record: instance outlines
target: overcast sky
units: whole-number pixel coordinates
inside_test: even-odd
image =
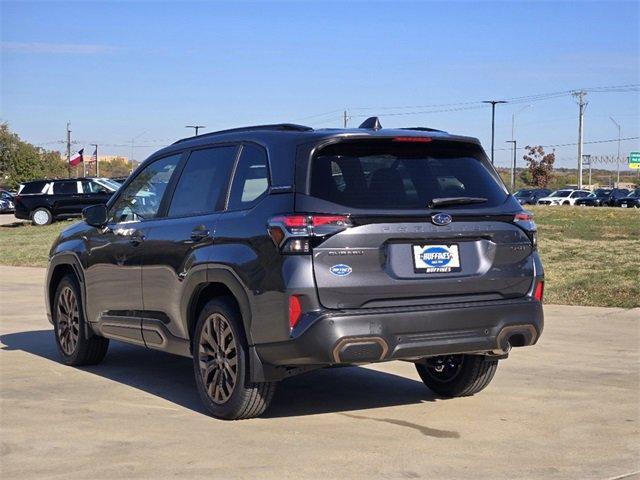
[[[639,2],[510,2],[498,3],[370,2],[186,3],[8,2],[0,2],[2,72],[0,118],[26,140],[61,150],[67,121],[71,121],[77,148],[100,142],[102,154],[130,155],[133,137],[137,160],[190,132],[183,126],[195,123],[206,125],[205,131],[266,122],[296,122],[318,127],[341,127],[342,110],[347,109],[354,127],[369,115],[379,115],[384,126],[429,126],[480,138],[488,152],[490,145],[490,109],[477,102],[488,99],[508,99],[585,88],[640,84]],[[497,164],[508,165],[512,114],[517,111],[515,136],[519,145],[576,143],[578,106],[568,93],[498,106],[496,130]],[[622,126],[622,137],[639,137],[639,93],[627,87],[614,91],[589,92],[585,121],[585,142],[615,139],[619,133],[610,116]],[[560,166],[575,166],[576,146],[556,147]],[[585,144],[585,154],[616,154],[617,143]],[[639,140],[622,141],[622,153],[640,149]]]

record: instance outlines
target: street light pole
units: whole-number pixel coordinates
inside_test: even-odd
[[[618,129],[618,134],[617,155],[616,161],[617,169],[617,182],[616,187],[619,187],[620,179],[620,153],[621,131],[621,127],[610,115],[609,117],[610,119]]]
[[[513,145],[513,155],[511,173],[511,192],[513,193],[515,189],[515,178],[516,170],[517,142],[516,140],[513,140],[505,142],[508,143],[512,143]]]
[[[187,128],[193,128],[195,131],[195,136],[198,136],[199,129],[203,128],[207,128],[205,126],[201,125],[188,125],[184,127]]]
[[[501,104],[508,103],[507,101],[497,100],[491,100],[487,101],[483,101],[482,103],[492,104],[492,117],[491,140],[491,163],[494,164],[494,154],[495,132],[495,108],[496,104]]]

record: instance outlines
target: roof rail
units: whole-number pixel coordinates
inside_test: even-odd
[[[437,129],[426,127],[404,127],[399,129],[403,130],[407,130],[433,132],[439,132],[448,133],[444,131]]]
[[[206,133],[201,135],[184,138],[173,143],[175,144],[199,138],[222,134],[239,132],[250,131],[268,130],[275,131],[297,131],[301,132],[314,130],[310,127],[302,125],[287,123],[282,123],[280,124],[271,124],[242,127],[235,128]]]

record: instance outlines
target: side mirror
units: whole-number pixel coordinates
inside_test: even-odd
[[[82,212],[83,219],[88,225],[99,228],[105,226],[107,223],[107,210],[106,205],[102,204],[97,204],[99,205],[94,205],[84,208]]]

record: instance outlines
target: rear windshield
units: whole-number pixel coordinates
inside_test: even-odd
[[[484,155],[477,145],[455,142],[434,141],[429,143],[409,142],[399,142],[386,140],[347,141],[327,146],[317,153],[312,163],[310,193],[314,197],[344,206],[361,209],[383,210],[424,209],[435,199],[458,197],[473,197],[487,200],[479,203],[456,205],[447,205],[447,208],[478,208],[500,205],[507,199],[507,193],[482,163]]]

